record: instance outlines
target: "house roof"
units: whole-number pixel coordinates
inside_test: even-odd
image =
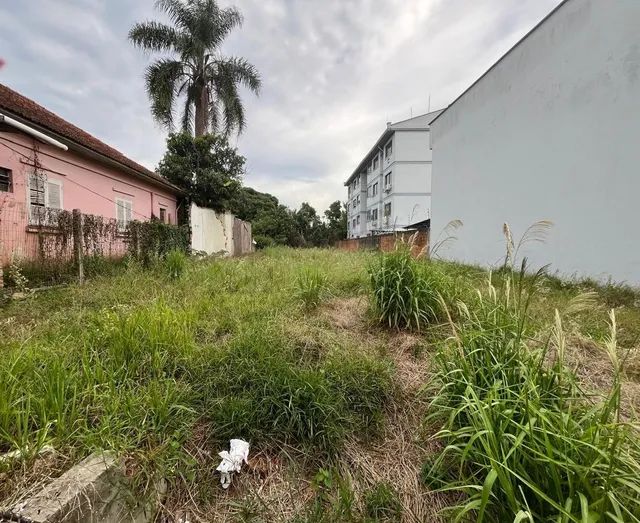
[[[539,28],[561,8],[571,0],[563,0],[550,12],[517,42],[503,55],[486,71],[474,82],[466,89],[450,104],[431,120],[432,122],[436,121],[441,115],[447,111],[461,99],[466,93],[470,91],[499,64],[519,46],[533,33]]]
[[[421,131],[429,129],[430,124],[444,109],[434,111],[404,120],[388,124],[385,130],[346,181],[343,185],[347,186],[356,174],[360,174],[366,166],[368,162],[370,162],[374,152],[385,143],[386,143],[396,130],[409,131]]]
[[[169,182],[163,177],[132,160],[117,150],[38,104],[34,101],[0,83],[0,111],[7,113],[11,116],[43,129],[57,136],[73,148],[82,150],[87,149],[95,154],[104,161],[106,159],[116,163],[132,171],[139,177],[163,186],[174,192],[182,192],[181,190]]]

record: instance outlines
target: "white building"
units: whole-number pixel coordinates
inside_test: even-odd
[[[441,112],[439,110],[392,124],[388,123],[385,130],[345,183],[348,188],[347,212],[348,218],[348,238],[360,237],[401,228],[430,218],[431,192],[431,151],[429,145],[429,122]]]
[[[548,263],[563,274],[588,275],[640,284],[640,42],[640,0],[567,0],[562,3],[431,123],[433,155],[433,214],[431,222],[433,238],[454,218],[464,222],[445,255],[455,259],[492,265],[504,257],[503,222],[509,223],[516,237],[532,223],[545,218],[555,223],[546,242],[526,250],[534,267]]]

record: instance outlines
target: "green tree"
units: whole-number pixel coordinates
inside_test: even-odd
[[[171,130],[173,129],[174,106],[179,98],[183,99],[181,127],[184,132],[191,132],[194,120],[196,137],[211,131],[222,131],[227,135],[236,130],[241,133],[245,125],[245,114],[239,91],[240,84],[258,94],[261,86],[261,79],[255,67],[241,57],[221,57],[219,48],[228,34],[242,23],[242,16],[235,7],[220,9],[215,0],[157,0],[155,6],[168,15],[172,25],[151,21],[135,24],[129,32],[129,39],[138,47],[150,51],[174,53],[175,57],[166,57],[158,59],[147,68],[145,78],[153,116],[157,121]]]
[[[340,240],[345,239],[347,235],[347,217],[346,206],[339,201],[334,201],[325,212],[325,216],[328,232],[328,239],[330,243]]]
[[[240,189],[242,176],[244,172],[245,158],[237,153],[236,149],[230,147],[226,138],[219,135],[206,135],[198,137],[194,137],[186,133],[170,134],[167,143],[167,150],[156,171],[169,181],[184,190],[190,200],[201,206],[215,209],[220,211],[229,209],[230,203]]]

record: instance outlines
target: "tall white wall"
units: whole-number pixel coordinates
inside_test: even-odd
[[[451,219],[460,219],[465,223],[445,256],[472,262],[495,264],[504,254],[502,224],[508,221],[516,236],[536,220],[551,219],[555,225],[546,243],[526,251],[534,265],[549,263],[562,273],[606,277],[640,283],[640,59],[640,0],[569,0],[431,125],[433,150],[433,187],[432,234],[434,238]]]

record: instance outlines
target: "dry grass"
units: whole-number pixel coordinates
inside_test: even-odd
[[[384,482],[393,486],[399,495],[402,504],[402,522],[440,522],[438,512],[449,503],[445,496],[428,492],[421,484],[419,478],[421,466],[427,456],[436,450],[424,430],[423,422],[429,400],[420,391],[429,378],[429,352],[422,337],[409,333],[383,330],[371,323],[367,317],[368,303],[365,297],[333,300],[324,307],[323,312],[335,329],[348,331],[363,346],[384,347],[385,355],[393,361],[396,368],[395,376],[398,389],[397,398],[388,409],[382,434],[376,441],[367,443],[351,438],[345,446],[339,465],[341,474],[350,480],[357,500],[361,500],[377,483]]]

